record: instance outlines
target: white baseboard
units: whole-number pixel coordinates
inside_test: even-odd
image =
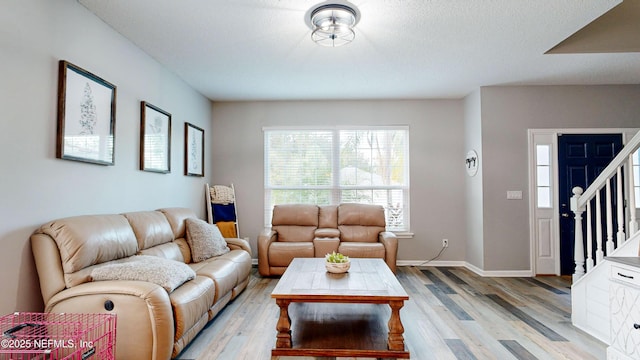
[[[470,263],[463,261],[432,261],[428,262],[417,260],[400,260],[396,262],[397,266],[418,266],[451,267],[464,267],[483,277],[532,277],[534,273],[530,270],[518,270],[490,271],[483,270]]]
[[[439,260],[435,261],[413,260],[400,260],[396,261],[396,266],[430,266],[439,267],[437,266],[444,267],[464,267],[466,262],[460,261],[445,261]]]
[[[483,270],[465,261],[431,261],[427,262],[420,260],[398,260],[396,263],[397,266],[422,266],[445,267],[464,267],[483,277],[532,277],[534,273],[530,270],[513,270],[489,271]],[[252,261],[252,266],[257,266],[259,261],[255,257]]]

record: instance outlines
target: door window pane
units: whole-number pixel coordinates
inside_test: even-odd
[[[552,206],[551,201],[552,194],[551,189],[551,166],[550,145],[536,145],[536,186],[537,190],[536,192],[537,198],[536,203],[538,208],[549,208]]]
[[[551,199],[550,188],[548,187],[538,187],[537,191],[538,205],[539,208],[550,208],[551,206]]]

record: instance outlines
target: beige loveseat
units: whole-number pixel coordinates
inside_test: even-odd
[[[343,204],[322,206],[301,204],[276,205],[273,210],[272,226],[261,233],[258,238],[258,271],[262,276],[282,275],[294,257],[323,257],[328,253],[335,251],[354,258],[382,258],[392,271],[396,271],[397,239],[394,233],[385,231],[386,224],[383,206],[362,204],[344,203]]]
[[[210,320],[247,286],[251,269],[251,257],[249,244],[242,239],[219,239],[222,244],[226,240],[228,248],[226,253],[196,263],[192,263],[192,253],[186,236],[189,224],[212,226],[197,219],[192,210],[181,208],[169,208],[156,211],[131,212],[123,214],[78,216],[56,220],[43,225],[31,237],[31,244],[38,273],[46,312],[65,313],[117,313],[116,359],[151,359],[164,360],[177,356]],[[120,273],[117,280],[96,281],[95,275],[123,268],[123,264],[128,267],[127,276],[148,273],[156,277],[169,277],[174,284],[163,285],[147,280],[132,280]],[[176,274],[182,275],[184,271],[194,278],[176,282]],[[171,264],[169,272],[158,271],[157,265]]]

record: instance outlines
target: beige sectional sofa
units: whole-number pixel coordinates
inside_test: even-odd
[[[343,203],[344,204],[322,206],[302,204],[294,204],[276,205],[273,210],[272,226],[261,233],[258,238],[258,271],[262,276],[282,275],[294,257],[322,257],[334,251],[356,258],[382,258],[392,271],[396,271],[397,245],[397,238],[394,233],[385,231],[386,222],[383,206],[365,204]]]
[[[43,225],[31,237],[31,244],[38,273],[46,312],[67,313],[117,313],[116,359],[167,359],[177,356],[211,319],[247,286],[251,270],[251,251],[247,241],[240,239],[224,239],[228,248],[225,253],[196,263],[192,262],[191,239],[187,237],[189,223],[200,224],[191,210],[182,208],[169,208],[156,211],[133,212],[124,214],[79,216],[55,220]]]

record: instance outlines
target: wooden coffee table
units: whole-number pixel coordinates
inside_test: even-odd
[[[405,350],[404,330],[400,317],[400,310],[409,297],[383,259],[351,259],[351,268],[346,274],[333,274],[326,271],[323,258],[295,258],[288,267],[271,294],[280,309],[280,315],[276,327],[277,331],[276,346],[272,350],[272,356],[360,357],[389,358],[410,358],[409,351]]]

